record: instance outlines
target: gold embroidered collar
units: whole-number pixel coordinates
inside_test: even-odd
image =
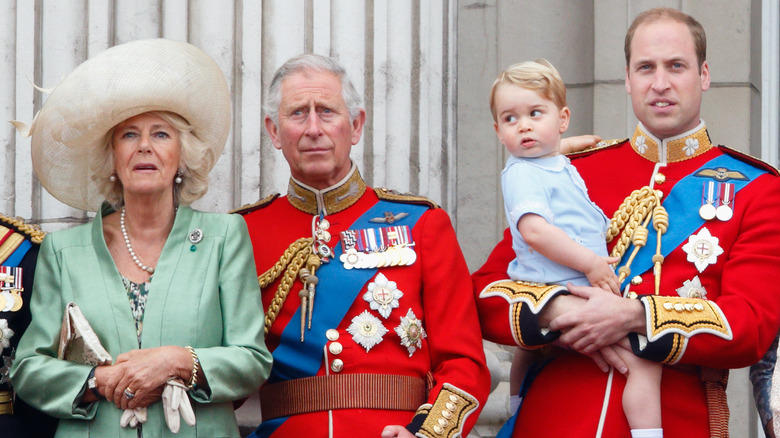
[[[697,127],[692,130],[680,135],[661,140],[649,133],[641,123],[639,123],[631,140],[631,146],[638,153],[647,159],[654,162],[670,163],[683,161],[701,155],[709,150],[713,147],[703,120]]]
[[[322,190],[318,190],[300,182],[291,177],[289,182],[287,196],[289,202],[296,208],[306,213],[314,215],[325,214],[333,214],[342,211],[356,203],[364,193],[366,189],[366,185],[359,173],[354,162],[349,174],[341,181],[333,186]]]

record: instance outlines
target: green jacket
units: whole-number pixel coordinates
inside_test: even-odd
[[[157,265],[146,304],[142,337],[142,348],[173,345],[194,347],[211,391],[190,391],[197,422],[195,428],[182,423],[177,437],[239,437],[231,401],[248,396],[262,384],[270,373],[272,357],[264,345],[262,304],[251,245],[245,223],[240,216],[198,212],[181,205]],[[20,342],[12,371],[12,380],[19,395],[30,404],[60,419],[56,437],[137,437],[134,429],[120,427],[121,410],[104,400],[81,407],[80,402],[91,367],[56,359],[63,312],[66,304],[72,300],[78,304],[103,345],[115,360],[119,354],[138,348],[135,325],[127,295],[103,236],[101,216],[113,211],[106,205],[92,223],[49,234],[42,244],[36,270],[31,308],[33,320]],[[173,436],[165,424],[161,401],[149,406],[147,423],[143,425],[144,438]],[[203,240],[194,245],[188,238],[190,231],[197,228],[203,231]]]

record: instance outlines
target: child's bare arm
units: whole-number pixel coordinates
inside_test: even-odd
[[[532,248],[547,258],[558,263],[584,273],[591,285],[614,293],[619,294],[619,289],[617,281],[617,277],[607,261],[612,262],[612,259],[601,257],[589,249],[575,242],[562,230],[556,226],[549,223],[539,215],[529,213],[522,216],[518,222],[518,230],[527,244]]]
[[[581,135],[579,136],[569,137],[561,139],[560,148],[560,153],[565,154],[577,152],[596,146],[597,143],[603,139],[596,135]]]

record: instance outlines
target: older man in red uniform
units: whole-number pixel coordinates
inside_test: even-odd
[[[707,437],[728,435],[728,412],[725,393],[728,368],[744,367],[758,360],[773,341],[780,325],[780,285],[772,274],[780,264],[780,202],[780,179],[774,167],[725,147],[713,145],[700,116],[701,97],[710,82],[703,28],[692,18],[673,9],[656,9],[639,14],[626,36],[626,88],[640,123],[630,140],[576,155],[572,160],[588,186],[590,197],[606,212],[623,212],[607,234],[614,237],[609,248],[624,256],[620,266],[624,298],[585,287],[544,287],[540,285],[503,281],[507,265],[514,256],[508,232],[473,279],[485,337],[500,342],[533,348],[555,340],[571,348],[546,364],[530,386],[514,424],[513,436],[630,437],[621,402],[625,379],[619,372],[605,372],[605,361],[617,365],[609,346],[628,338],[635,355],[665,364],[661,384],[662,419],[665,437]]]
[[[365,119],[358,95],[341,67],[330,59],[315,55],[303,55],[288,61],[278,70],[270,86],[265,123],[275,147],[281,150],[290,167],[291,177],[286,197],[273,196],[242,210],[252,238],[266,313],[267,342],[274,355],[272,375],[260,392],[263,421],[252,436],[261,437],[444,437],[467,436],[488,395],[490,377],[486,366],[468,271],[447,214],[427,199],[367,187],[349,156],[351,147],[359,141]]]

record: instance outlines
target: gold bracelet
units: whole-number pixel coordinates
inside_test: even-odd
[[[197,382],[198,373],[200,369],[200,365],[198,357],[194,350],[192,346],[186,346],[185,348],[188,350],[192,357],[193,361],[193,365],[191,373],[191,377],[187,384],[187,390],[193,390]]]

